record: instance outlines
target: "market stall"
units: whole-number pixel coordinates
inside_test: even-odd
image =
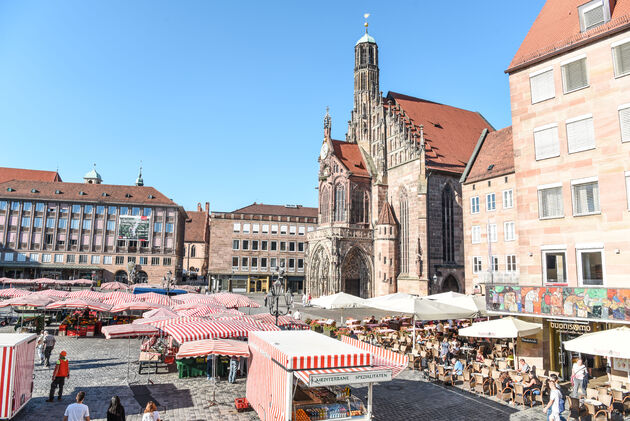
[[[46,306],[46,310],[75,310],[66,317],[61,323],[59,327],[59,334],[62,335],[82,337],[87,336],[91,337],[99,334],[102,326],[102,322],[100,318],[100,312],[107,312],[111,309],[110,305],[102,303],[79,298],[65,300],[55,302]]]
[[[250,361],[247,385],[247,400],[262,419],[271,419],[285,421],[303,421],[337,419],[370,420],[372,416],[372,387],[375,382],[389,381],[407,367],[409,357],[347,337],[339,341],[311,331],[280,331],[276,332],[251,332],[249,337]],[[368,384],[368,396],[365,402],[350,393],[350,386]]]

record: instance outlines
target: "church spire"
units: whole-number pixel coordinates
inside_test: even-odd
[[[142,161],[139,170],[139,174],[136,180],[135,185],[138,186],[144,186],[144,184],[142,176]]]
[[[324,136],[327,140],[331,138],[331,117],[329,113],[329,108],[327,105],[326,110],[326,114],[324,118]]]

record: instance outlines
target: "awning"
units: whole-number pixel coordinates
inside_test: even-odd
[[[201,321],[195,322],[186,322],[179,324],[173,324],[167,325],[162,328],[165,332],[172,336],[178,343],[183,344],[190,341],[205,339],[247,337],[251,331],[263,331],[280,330],[275,326],[258,322],[250,322],[225,320],[219,321],[211,321],[205,322]]]
[[[177,359],[186,358],[197,357],[209,355],[223,355],[249,357],[249,348],[247,342],[227,339],[211,339],[207,340],[193,341],[182,344],[176,356]]]
[[[595,355],[626,359],[630,358],[630,328],[624,326],[614,329],[606,330],[585,334],[571,340],[562,342],[566,350],[588,354]]]
[[[375,366],[388,367],[392,370],[392,377],[395,377],[408,367],[409,357],[406,355],[391,351],[347,336],[342,336],[341,341],[350,345],[352,345],[371,354],[371,361]]]
[[[105,335],[106,339],[129,337],[145,336],[160,335],[160,330],[150,325],[126,324],[121,325],[116,325],[106,326],[101,329],[102,333]]]
[[[372,367],[355,367],[294,371],[296,377],[309,387],[317,387],[339,385],[346,385],[358,383],[369,383],[392,380],[393,376],[394,367],[384,366],[376,366]]]
[[[469,327],[460,329],[458,333],[459,336],[488,338],[514,338],[534,335],[542,330],[542,325],[537,323],[532,323],[511,317],[507,317],[498,319],[474,323]]]

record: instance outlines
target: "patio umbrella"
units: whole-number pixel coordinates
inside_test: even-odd
[[[59,290],[51,289],[47,289],[37,292],[37,294],[39,294],[47,296],[54,298],[58,298],[62,299],[67,297],[68,293],[69,292]]]
[[[290,326],[302,328],[310,328],[305,322],[296,319],[290,316],[287,315],[283,316],[278,316],[278,326]],[[253,319],[269,324],[275,325],[276,321],[274,316],[268,313],[260,313],[251,316]]]
[[[590,333],[584,334],[576,338],[563,343],[566,350],[592,355],[596,355],[617,358],[630,359],[630,328],[623,326],[617,328]]]
[[[30,294],[28,295],[14,298],[0,302],[0,307],[8,307],[6,306],[19,307],[21,306],[26,307],[33,307],[37,308],[46,306],[54,301],[52,298],[43,295],[37,294]]]
[[[123,338],[128,338],[128,359],[127,384],[129,381],[130,349],[131,338],[141,336],[150,336],[157,335],[161,333],[158,328],[148,325],[123,324],[121,325],[104,326],[101,331],[105,334],[106,339]]]
[[[125,291],[129,289],[129,285],[119,282],[107,282],[100,285],[101,290],[125,290]]]
[[[160,307],[143,313],[143,318],[160,317],[177,317],[178,315],[177,313],[166,307]]]
[[[118,291],[106,292],[103,301],[109,304],[114,305],[130,302],[141,302],[141,300],[135,295],[128,292]]]
[[[542,330],[542,324],[527,322],[510,316],[498,319],[474,323],[469,327],[461,329],[458,331],[459,336],[490,338],[511,338],[513,343],[513,348],[514,362],[515,368],[517,363],[516,348],[514,345],[514,338],[534,335]]]
[[[414,298],[418,296],[406,293],[399,292],[381,296],[379,296],[368,299],[365,300],[369,307],[369,304],[385,302],[398,299],[405,299]]]
[[[129,302],[117,304],[111,308],[110,312],[114,313],[126,311],[138,310],[147,311],[163,307],[161,304],[152,303],[139,301],[140,302],[135,301]]]
[[[343,325],[343,309],[348,308],[352,308],[365,307],[365,299],[349,294],[342,292],[325,296],[321,296],[312,300],[311,303],[312,305],[327,309],[341,309],[341,322]]]
[[[211,314],[218,314],[227,311],[224,307],[217,306],[211,305],[199,304],[195,307],[191,308],[187,310],[183,310],[178,312],[179,315],[190,316],[205,316]]]
[[[8,288],[0,290],[0,297],[3,298],[12,298],[25,296],[31,294],[31,292],[25,290],[14,288]]]
[[[486,317],[487,315],[485,296],[481,295],[460,295],[461,296],[450,298],[443,298],[435,299],[434,301],[443,303],[454,306],[459,307],[470,310],[475,313],[470,317]]]
[[[95,291],[91,291],[87,289],[68,293],[67,298],[81,298],[93,301],[102,301],[106,298],[106,294],[99,292]]]
[[[426,299],[437,300],[453,299],[456,298],[463,297],[466,295],[451,291],[447,291],[447,292],[429,295],[425,297]]]
[[[139,299],[146,302],[151,303],[158,304],[171,307],[176,303],[169,297],[165,295],[152,292],[145,293],[136,294]]]
[[[219,293],[215,294],[208,295],[219,304],[227,308],[239,308],[243,307],[258,308],[261,306],[260,305],[246,296],[240,294],[230,293]]]
[[[110,305],[104,303],[78,298],[69,299],[52,303],[46,306],[46,309],[87,309],[102,312],[106,312],[110,311],[111,307]]]
[[[228,339],[208,339],[206,340],[192,341],[184,343],[180,348],[176,356],[176,359],[196,357],[211,355],[224,355],[249,357],[249,350],[247,342]]]
[[[70,282],[74,285],[86,285],[91,286],[94,282],[94,281],[87,279],[76,279],[78,280],[73,280]]]

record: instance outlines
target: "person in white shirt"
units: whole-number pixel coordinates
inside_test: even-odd
[[[89,410],[88,406],[82,403],[85,397],[85,392],[81,391],[76,395],[76,403],[71,404],[65,409],[63,421],[90,421]]]
[[[297,320],[301,320],[301,313],[296,309],[293,314],[293,318],[295,318]]]
[[[437,324],[436,328],[436,332],[441,333],[445,332],[444,331],[444,326],[441,321]]]
[[[530,371],[530,367],[522,357],[519,361],[520,369],[519,367],[519,372],[524,373],[529,373]]]
[[[587,369],[583,362],[582,358],[578,358],[576,362],[572,365],[572,371],[571,380],[573,385],[572,394],[573,398],[578,396],[578,392],[580,389],[585,396],[586,393],[586,386],[584,380],[587,373]]]
[[[560,402],[563,398],[562,394],[557,385],[558,377],[554,374],[552,374],[548,381],[549,386],[551,390],[549,396],[550,396],[548,404],[543,408],[543,412],[548,413],[548,421],[561,421],[560,414]]]
[[[146,406],[143,414],[142,421],[161,421],[157,408],[156,404],[152,401],[149,401]]]

